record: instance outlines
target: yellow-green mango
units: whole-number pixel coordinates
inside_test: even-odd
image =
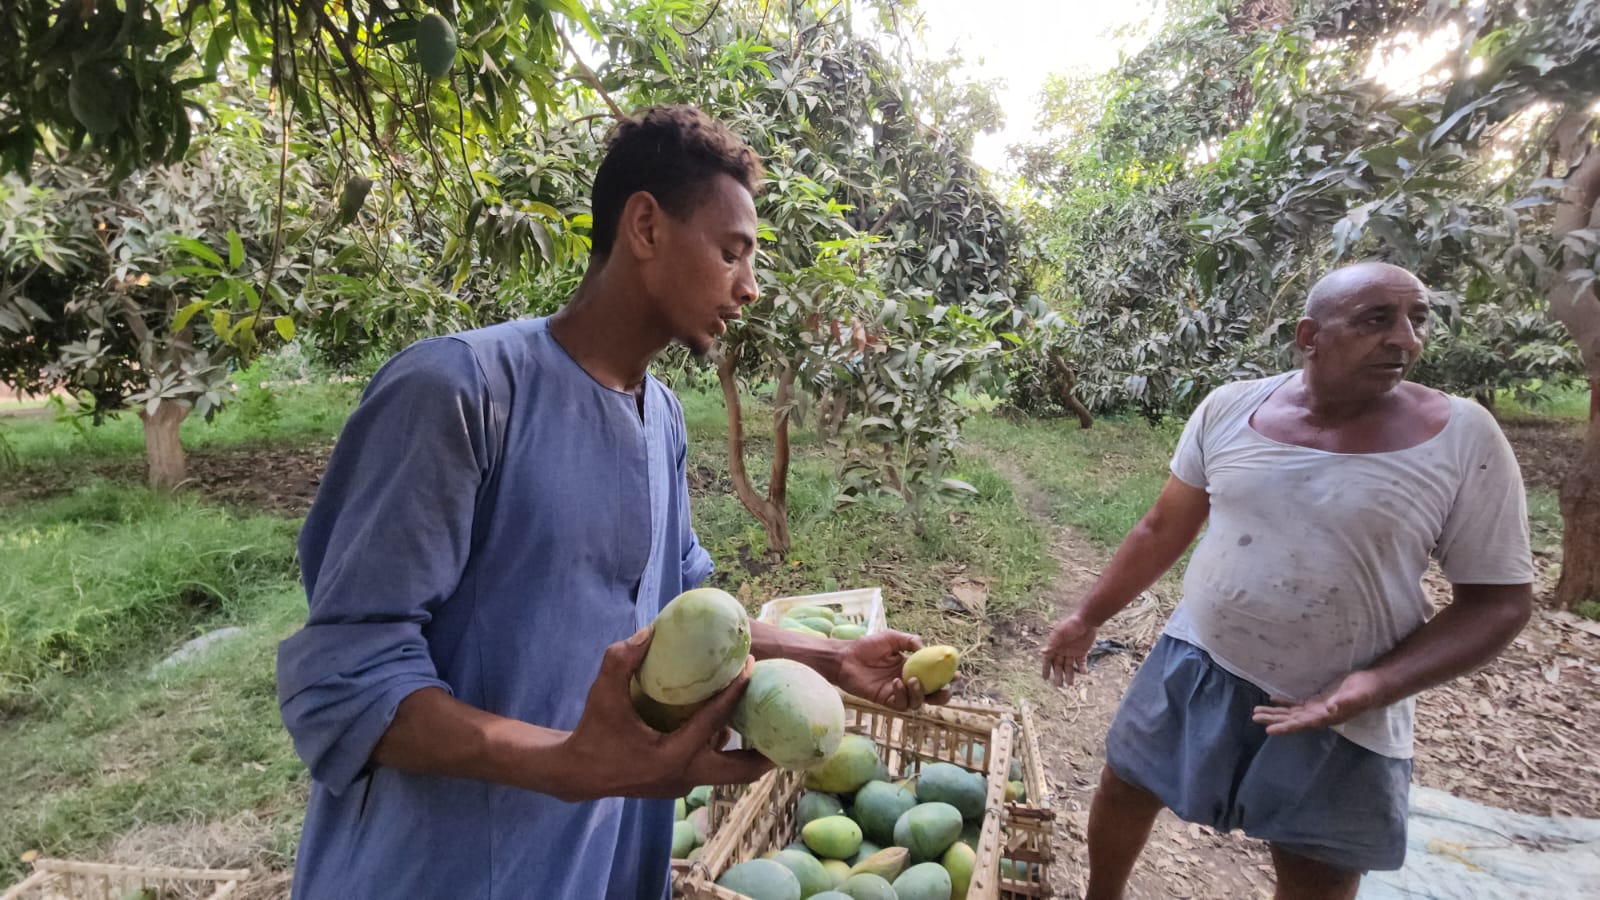
[[[856,640],[865,636],[866,632],[865,626],[857,624],[841,624],[834,627],[831,633],[831,637],[842,640]]]
[[[802,663],[782,658],[760,660],[754,665],[748,686],[733,714],[731,724],[751,746],[782,769],[803,770],[820,763],[837,749],[843,736],[844,708],[838,693],[821,675]]]
[[[814,605],[801,605],[790,608],[783,613],[785,617],[800,619],[811,617],[825,618],[831,622],[835,621],[836,613],[828,608]]]
[[[1021,802],[1026,800],[1026,788],[1023,782],[1014,780],[1008,782],[1005,794],[1005,800],[1008,802]]]
[[[959,662],[959,652],[954,648],[947,645],[935,645],[918,650],[904,661],[902,671],[903,679],[917,678],[924,691],[930,693],[940,690],[954,680]]]
[[[834,629],[834,624],[831,619],[827,618],[813,616],[799,619],[799,624],[814,631],[816,631],[825,635],[830,635]]]
[[[941,864],[950,875],[952,885],[951,900],[966,900],[976,862],[976,855],[974,849],[959,841],[950,846],[941,859]]]
[[[701,588],[682,593],[666,605],[654,620],[650,645],[638,672],[638,680],[644,693],[658,703],[680,706],[707,700],[732,682],[743,667],[750,650],[750,624],[742,605],[728,593],[714,588]]]
[[[822,865],[833,880],[833,887],[836,891],[849,877],[850,866],[847,862],[836,859],[822,859]]]
[[[675,859],[684,859],[700,842],[692,824],[686,821],[674,822],[672,837],[672,847],[671,856]]]
[[[862,830],[854,820],[842,815],[835,815],[816,819],[806,824],[802,830],[802,841],[819,857],[841,860],[851,857],[858,850],[862,840]]]
[[[796,620],[790,619],[785,619],[780,622],[780,627],[784,630],[815,637],[828,637],[828,635],[822,632],[809,627]]]
[[[832,793],[853,793],[873,778],[878,771],[879,761],[876,744],[869,738],[859,735],[844,735],[834,751],[807,771],[805,783],[807,788]]]

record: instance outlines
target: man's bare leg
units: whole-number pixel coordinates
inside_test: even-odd
[[[1277,883],[1274,900],[1355,900],[1362,873],[1337,867],[1289,852],[1273,844],[1271,852]]]
[[[1149,837],[1155,820],[1164,805],[1155,795],[1124,782],[1104,766],[1099,785],[1092,799],[1088,830],[1089,882],[1085,900],[1121,900],[1134,865]]]

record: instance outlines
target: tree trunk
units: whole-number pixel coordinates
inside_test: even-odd
[[[1550,314],[1566,327],[1583,360],[1590,384],[1590,412],[1581,451],[1566,476],[1559,496],[1563,519],[1563,552],[1561,577],[1553,598],[1556,605],[1568,609],[1586,600],[1600,599],[1600,301],[1591,282],[1580,289],[1572,274],[1588,267],[1588,260],[1569,246],[1562,251],[1555,282],[1547,293]],[[1579,143],[1592,115],[1588,110],[1570,110],[1565,117],[1583,127],[1564,128],[1558,125],[1557,133],[1570,136],[1558,150],[1570,168],[1552,223],[1552,233],[1558,240],[1577,230],[1600,226],[1600,149]]]
[[[1064,383],[1061,392],[1063,405],[1077,416],[1082,429],[1092,428],[1093,421],[1089,411],[1075,395],[1075,372],[1056,351],[1052,350],[1049,354],[1050,359]]]
[[[1586,601],[1600,601],[1600,379],[1591,379],[1589,416],[1581,451],[1563,481],[1559,498],[1563,522],[1563,546],[1561,576],[1555,591],[1554,602],[1559,608],[1570,609]]]
[[[717,368],[729,421],[729,463],[730,479],[741,502],[765,527],[769,551],[785,556],[791,548],[786,506],[786,483],[790,452],[788,430],[794,378],[793,370],[786,367],[780,375],[775,404],[772,466],[767,495],[762,497],[752,485],[745,464],[741,405],[734,371],[737,355],[731,351],[725,353]]]
[[[149,486],[154,490],[171,493],[186,479],[186,461],[180,438],[180,426],[192,409],[187,405],[168,400],[160,403],[154,414],[142,409],[139,414],[142,421],[147,454]]]

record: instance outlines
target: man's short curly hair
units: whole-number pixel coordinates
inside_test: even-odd
[[[681,221],[691,216],[707,182],[722,174],[730,175],[754,195],[762,176],[762,166],[755,152],[727,127],[691,105],[654,106],[616,124],[609,137],[607,151],[594,179],[592,198],[592,252],[603,257],[611,252],[624,205],[633,194],[642,191],[650,193],[666,212]]]

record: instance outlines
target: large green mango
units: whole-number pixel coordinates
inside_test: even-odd
[[[765,859],[757,859],[738,864],[728,869],[715,883],[719,885],[756,900],[802,900],[801,887],[798,879],[789,869],[777,862]]]
[[[759,661],[754,665],[749,684],[732,717],[731,724],[751,746],[782,769],[803,770],[819,763],[837,749],[843,736],[844,708],[837,691],[820,675],[804,664],[789,659],[776,658]]]
[[[871,781],[860,788],[855,797],[854,806],[854,815],[866,836],[881,846],[893,843],[894,827],[900,816],[918,804],[918,799],[913,793],[892,783],[881,781]]]
[[[645,694],[656,702],[673,706],[684,706],[707,700],[728,685],[740,672],[749,654],[751,637],[748,617],[740,602],[725,592],[711,587],[683,592],[664,607],[653,622],[651,643],[638,672],[638,681]]]
[[[937,863],[928,862],[913,866],[900,875],[892,884],[898,900],[952,900],[953,886],[949,873],[943,866]]]
[[[861,735],[845,735],[831,754],[807,772],[806,786],[811,789],[834,793],[853,793],[873,778],[880,768],[876,745],[871,739]]]
[[[895,843],[909,850],[913,862],[925,862],[939,859],[961,833],[963,825],[961,814],[952,805],[940,802],[920,803],[902,815],[895,825]]]
[[[924,802],[943,802],[954,806],[966,821],[981,820],[986,805],[987,785],[983,777],[951,763],[939,762],[926,765],[919,774],[916,792],[917,799]]]

